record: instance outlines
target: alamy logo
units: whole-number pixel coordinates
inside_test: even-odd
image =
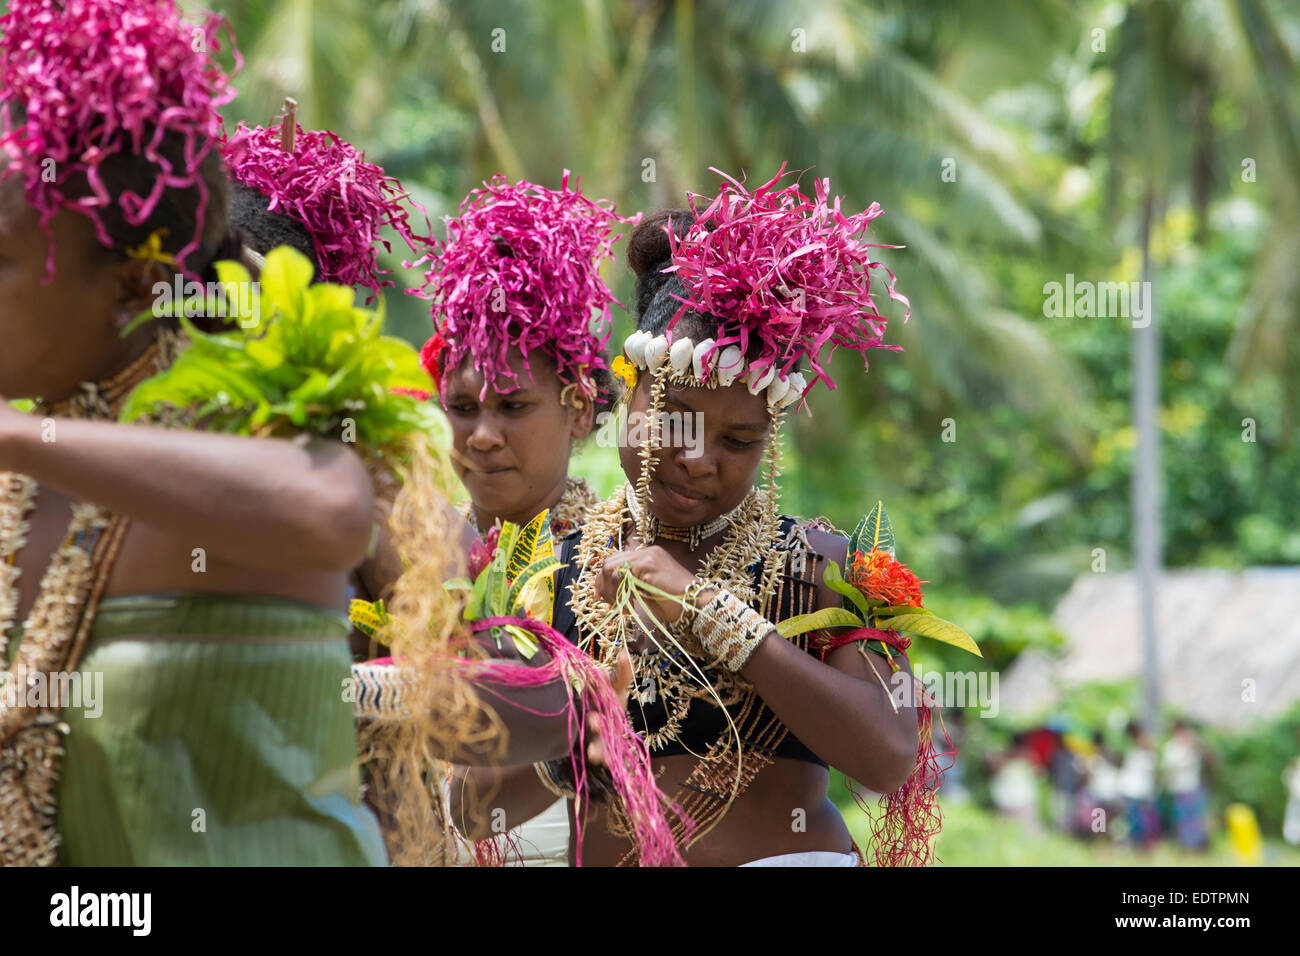
[[[29,671],[21,662],[11,674],[0,674],[0,701],[12,709],[25,707],[81,710],[86,718],[99,718],[102,714],[103,672],[59,672]]]
[[[995,718],[999,711],[999,671],[962,672],[925,670],[919,661],[911,675],[902,670],[893,674],[890,681],[893,686],[889,694],[898,706],[913,707],[934,704],[944,708],[981,708],[979,716],[985,718]]]
[[[69,893],[56,893],[51,898],[50,925],[56,927],[131,927],[135,936],[149,936],[151,929],[151,893],[81,893],[77,885],[73,885]]]
[[[699,412],[664,411],[660,413],[658,424],[658,447],[680,447],[684,449],[684,457],[694,459],[703,455],[704,429],[704,415]],[[627,411],[626,426],[621,430],[617,428],[617,414],[605,411],[596,415],[597,445],[604,447],[618,446],[639,447],[647,442],[654,431],[654,416],[647,412]]]
[[[243,282],[212,282],[202,283],[192,280],[186,281],[178,273],[172,282],[157,282],[152,288],[153,297],[152,314],[157,318],[182,315],[187,318],[241,316],[239,323],[243,328],[255,328],[260,322],[254,305],[260,300],[260,285],[257,281]]]
[[[1054,281],[1045,283],[1042,291],[1046,297],[1043,308],[1044,318],[1132,318],[1132,328],[1145,328],[1150,325],[1151,291],[1150,282],[1106,282],[1076,281],[1073,273],[1067,273],[1064,284]]]

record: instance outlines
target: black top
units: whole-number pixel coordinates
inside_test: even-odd
[[[724,711],[709,699],[693,699],[676,738],[653,750],[655,756],[686,754],[704,755],[713,743],[730,730]],[[570,606],[572,585],[577,573],[577,549],[583,533],[581,529],[567,536],[562,543],[560,572],[552,626],[574,644],[578,645],[578,629],[576,619]],[[667,723],[667,708],[660,696],[650,703],[629,702],[629,716],[633,729],[639,734],[655,733]],[[797,759],[827,767],[827,763],[808,748],[791,732],[787,732],[775,748],[766,750],[768,756]],[[799,587],[788,586],[780,590],[781,600],[775,623],[795,614],[794,600]],[[760,697],[755,705],[760,709],[754,719],[744,722],[750,727],[765,727],[774,716]],[[796,518],[782,517],[778,541],[784,541]],[[763,562],[759,560],[752,569],[757,590]],[[815,588],[815,580],[799,578],[800,587]],[[791,641],[807,649],[806,634],[803,639]],[[743,740],[747,749],[756,747],[751,740]]]

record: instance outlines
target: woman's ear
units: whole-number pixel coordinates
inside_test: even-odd
[[[573,440],[581,440],[591,433],[594,426],[594,402],[575,389],[572,395],[569,409],[571,425],[571,436]]]

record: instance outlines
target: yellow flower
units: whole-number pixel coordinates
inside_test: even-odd
[[[554,598],[551,585],[551,577],[547,575],[537,575],[526,584],[519,596],[521,605],[528,617],[548,623],[552,620]]]
[[[638,376],[638,371],[635,365],[620,355],[614,359],[611,368],[614,375],[623,380],[629,392],[636,387]]]
[[[137,246],[127,248],[126,252],[129,257],[149,261],[156,261],[176,268],[177,263],[174,257],[162,249],[161,238],[168,233],[165,228],[161,228],[151,233],[145,242]]]

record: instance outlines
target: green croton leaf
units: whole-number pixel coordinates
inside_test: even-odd
[[[832,607],[788,618],[778,623],[775,630],[783,637],[788,638],[811,631],[833,627],[864,627],[863,621],[854,613],[845,609]]]
[[[892,528],[882,501],[878,501],[872,510],[861,519],[850,538],[849,554],[859,551],[866,554],[873,550],[885,551],[893,555],[895,548]]]
[[[956,625],[931,614],[907,613],[894,615],[881,622],[883,626],[889,629],[921,636],[947,643],[981,657],[982,653],[970,635]]]
[[[868,621],[871,611],[871,607],[865,596],[855,587],[844,580],[837,564],[833,561],[829,561],[823,573],[823,581],[829,588],[842,596],[845,609],[850,610],[856,608],[861,615],[862,622]]]

